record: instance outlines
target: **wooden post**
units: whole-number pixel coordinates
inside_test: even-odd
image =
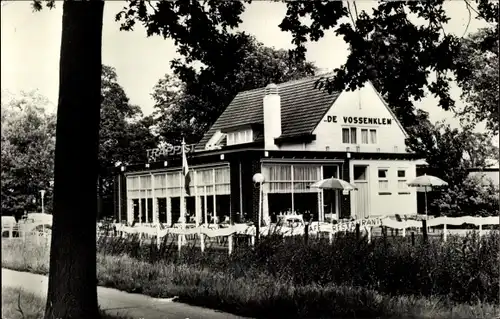
[[[333,232],[329,232],[329,243],[332,244],[333,242]]]
[[[308,243],[309,231],[309,223],[310,222],[306,221],[304,231],[304,239],[306,244]]]
[[[251,236],[250,241],[251,239],[251,245],[252,247],[255,246],[255,240],[256,236]]]
[[[205,234],[202,233],[200,229],[198,236],[199,235],[200,240],[200,244],[201,252],[203,253],[205,249]]]
[[[428,242],[427,222],[424,218],[422,221],[423,240],[425,244],[426,243]]]
[[[406,228],[403,228],[402,231],[402,236],[405,237],[406,237]]]
[[[445,222],[443,225],[443,241],[445,241],[446,243],[447,237],[447,225]]]
[[[232,254],[233,246],[233,236],[232,234],[228,236],[228,254],[230,255]]]
[[[415,246],[415,232],[411,232],[411,238],[412,246]]]
[[[11,224],[9,230],[9,239],[12,239],[13,237],[13,232],[14,224]]]
[[[159,250],[160,248],[160,226],[159,221],[157,221],[156,230],[157,247]]]
[[[367,239],[368,239],[368,243],[371,243],[372,231],[372,227],[369,226],[367,229],[368,234]]]
[[[479,235],[481,238],[483,234],[482,225],[481,223],[479,226]]]
[[[180,253],[182,245],[182,234],[178,234],[178,252]]]

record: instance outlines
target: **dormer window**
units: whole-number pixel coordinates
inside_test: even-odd
[[[208,142],[205,147],[207,150],[211,150],[220,148],[221,147],[221,143],[226,136],[226,134],[221,132],[220,130],[217,130],[212,137]]]
[[[227,133],[227,145],[233,145],[247,143],[253,142],[253,133],[252,129],[245,129],[243,130],[235,131]]]

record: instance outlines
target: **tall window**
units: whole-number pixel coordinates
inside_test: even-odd
[[[364,144],[368,144],[368,130],[366,129],[361,129],[361,143]]]
[[[397,173],[398,175],[398,189],[401,190],[407,190],[408,186],[407,185],[406,170],[404,169],[398,169]]]
[[[370,129],[370,143],[372,144],[376,144],[377,142],[377,131],[374,129]]]
[[[204,169],[202,170],[198,170],[196,171],[197,179],[198,194],[202,196],[207,195],[213,195],[214,193],[213,178],[213,169]]]
[[[300,214],[308,212],[312,214],[314,220],[318,220],[318,189],[310,188],[310,185],[321,178],[321,165],[309,165],[299,164],[295,165],[287,164],[264,164],[262,170],[266,180],[264,188],[268,195],[269,211],[272,220],[274,214],[279,214],[291,210]]]
[[[378,169],[379,190],[380,191],[385,192],[389,190],[388,170],[389,169],[382,168],[384,169]]]
[[[214,169],[215,179],[215,192],[217,195],[226,194],[230,194],[230,169],[227,167],[223,167],[225,168],[220,168]]]
[[[170,198],[171,197],[180,197],[181,193],[181,173],[179,172],[170,172],[168,173],[167,174],[167,192]]]
[[[350,128],[351,142],[351,144],[356,144],[357,142],[357,129],[355,128]]]
[[[293,165],[293,184],[294,192],[307,192],[307,193],[311,192],[315,193],[318,191],[315,189],[311,189],[309,186],[320,179],[320,166],[302,165]]]
[[[130,199],[139,198],[140,194],[139,191],[140,187],[139,182],[139,176],[130,176],[128,177],[127,178],[127,184],[126,182],[127,190],[127,197]]]
[[[154,193],[155,191],[155,197],[160,198],[167,197],[167,188],[166,177],[165,173],[161,173],[163,174],[158,174],[154,175],[154,184],[155,188]]]
[[[357,128],[342,128],[342,142],[346,144],[356,144],[357,142]]]
[[[342,131],[342,142],[346,144],[348,144],[350,141],[349,129],[347,128],[343,128]]]
[[[268,185],[270,193],[287,193],[291,192],[292,187],[292,178],[291,174],[292,166],[290,165],[266,165],[263,169],[265,175],[269,182]]]

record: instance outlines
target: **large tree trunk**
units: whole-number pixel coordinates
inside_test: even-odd
[[[99,174],[98,179],[98,196],[97,215],[97,220],[101,220],[102,219],[103,209],[103,178],[101,174]]]
[[[100,106],[101,56],[102,23],[104,2],[100,1],[65,1],[63,5],[62,34],[60,57],[60,76],[56,134],[54,200],[54,206],[48,292],[45,319],[66,318],[99,318],[96,281],[96,229],[98,153]]]

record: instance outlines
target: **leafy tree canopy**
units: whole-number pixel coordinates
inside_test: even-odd
[[[1,115],[1,151],[2,155],[1,176],[2,180],[1,187],[1,198],[2,214],[15,215],[19,218],[25,209],[31,211],[40,207],[40,190],[46,190],[45,201],[46,207],[50,210],[52,194],[50,183],[53,179],[54,152],[55,142],[55,114],[47,113],[45,109],[49,104],[48,99],[36,92],[22,92],[18,95],[12,95],[2,90]]]
[[[484,28],[462,40],[462,44],[459,59],[471,72],[459,80],[459,84],[463,92],[462,97],[466,103],[465,107],[457,112],[466,122],[475,123],[486,121],[486,127],[495,134],[499,134],[499,114],[498,107],[500,103],[499,70],[499,42],[498,37],[494,39],[494,30],[491,28]]]
[[[153,123],[151,117],[144,117],[139,106],[131,104],[123,88],[118,82],[118,78],[115,69],[109,66],[103,65],[101,77],[101,106],[100,110],[101,114],[99,138],[99,164],[100,170],[98,187],[99,197],[102,201],[100,204],[100,212],[107,214],[112,213],[113,191],[113,167],[121,163],[128,164],[146,161],[146,149],[156,147],[156,141],[150,129]]]
[[[311,62],[296,62],[290,58],[288,51],[269,48],[242,33],[236,33],[242,40],[239,47],[233,52],[222,51],[214,60],[204,59],[204,66],[198,71],[193,66],[178,60],[172,62],[172,66],[176,76],[167,75],[155,85],[152,95],[155,101],[155,115],[158,119],[159,133],[167,141],[173,143],[179,141],[180,136],[184,136],[188,142],[197,142],[221,114],[238,92],[265,86],[269,83],[280,83],[314,74],[316,68]],[[223,67],[218,67],[222,60],[226,63]]]
[[[358,88],[367,81],[372,81],[377,88],[381,92],[406,128],[417,124],[412,100],[419,100],[424,97],[427,90],[439,99],[439,106],[446,110],[453,108],[454,103],[449,93],[449,85],[453,74],[459,82],[470,77],[473,70],[472,65],[458,58],[462,51],[462,43],[459,37],[445,33],[443,26],[450,18],[451,12],[446,12],[443,6],[444,0],[435,1],[380,1],[371,14],[363,10],[358,12],[355,2],[334,2],[298,1],[288,2],[286,16],[280,25],[281,29],[292,33],[296,47],[294,54],[299,59],[303,59],[306,51],[305,44],[308,40],[317,41],[324,36],[326,30],[332,29],[350,45],[350,52],[346,63],[335,71],[334,78],[322,80],[319,87],[332,91]],[[465,6],[476,13],[476,18],[495,25],[488,34],[488,41],[483,41],[483,49],[492,49],[493,39],[498,38],[498,2],[489,0],[464,1]],[[303,17],[309,17],[312,22],[309,24],[304,21]]]
[[[468,82],[477,72],[477,64],[462,58],[467,42],[452,34],[447,34],[443,28],[452,14],[444,9],[444,0],[429,1],[379,1],[373,11],[357,10],[356,2],[342,1],[287,1],[287,12],[280,25],[281,29],[292,33],[296,48],[292,51],[293,57],[299,61],[305,61],[305,44],[309,41],[319,41],[330,28],[350,45],[350,52],[345,64],[336,70],[333,78],[321,80],[320,87],[331,91],[357,88],[370,80],[382,94],[405,127],[410,128],[418,122],[412,101],[424,98],[427,90],[439,99],[439,105],[446,110],[453,109],[455,104],[449,93],[450,80],[456,79],[460,83]],[[199,79],[200,75],[192,66],[197,61],[218,74],[230,74],[245,55],[246,44],[250,41],[248,35],[232,31],[242,22],[240,17],[249,1],[146,1],[130,0],[116,16],[123,30],[132,30],[138,22],[146,28],[148,36],[157,35],[174,40],[182,59],[174,60],[172,64],[178,78],[184,83],[198,82],[208,85]],[[492,25],[481,43],[481,52],[494,51],[495,41],[498,37],[498,2],[491,0],[463,0],[471,15]],[[478,101],[484,101],[491,90],[481,90],[482,84],[468,85],[473,87],[464,93],[471,106],[466,112],[472,113],[477,121],[498,113],[482,112],[485,106],[478,106]],[[489,120],[488,128],[495,129],[498,125]],[[35,1],[35,7],[41,8],[41,1]],[[216,97],[220,97],[211,88],[206,87]],[[180,126],[185,127],[191,125],[186,122]],[[212,110],[206,111],[211,114],[218,114]],[[50,1],[47,6],[53,6],[54,2]],[[208,108],[218,108],[208,104]]]
[[[483,179],[477,176],[469,176],[459,185],[453,185],[439,192],[434,192],[431,197],[430,205],[433,212],[439,215],[454,216],[452,217],[463,216],[498,216],[499,211],[498,198],[499,188],[491,181]]]
[[[116,71],[113,67],[104,65],[102,68],[101,85],[101,115],[99,151],[99,161],[103,175],[107,169],[114,166],[117,162],[129,163],[141,162],[145,160],[146,155],[145,149],[155,147],[156,143],[154,137],[150,131],[150,127],[152,123],[150,118],[144,117],[139,106],[131,104],[123,88],[118,82]]]
[[[441,122],[433,124],[429,121],[424,121],[420,126],[418,131],[408,137],[406,143],[409,150],[414,152],[424,158],[428,164],[428,173],[442,178],[450,184],[460,185],[468,174],[467,168],[488,167],[490,159],[498,158],[498,147],[493,145],[491,135],[487,133],[480,133],[474,132],[472,126],[467,126],[460,128],[453,128],[448,124]]]
[[[468,168],[482,168],[487,167],[491,164],[489,160],[494,158],[498,159],[499,150],[497,146],[493,145],[491,134],[474,132],[473,126],[464,126],[460,128],[453,128],[448,124],[441,122],[433,124],[422,115],[423,111],[417,111],[417,117],[422,119],[418,127],[409,137],[406,142],[408,149],[425,158],[428,165],[425,170],[427,174],[437,176],[448,182],[449,186],[428,194],[429,204],[432,214],[453,216],[474,215],[478,214],[484,216],[498,214],[498,188],[490,183],[486,184],[480,182],[476,179],[470,178]]]

